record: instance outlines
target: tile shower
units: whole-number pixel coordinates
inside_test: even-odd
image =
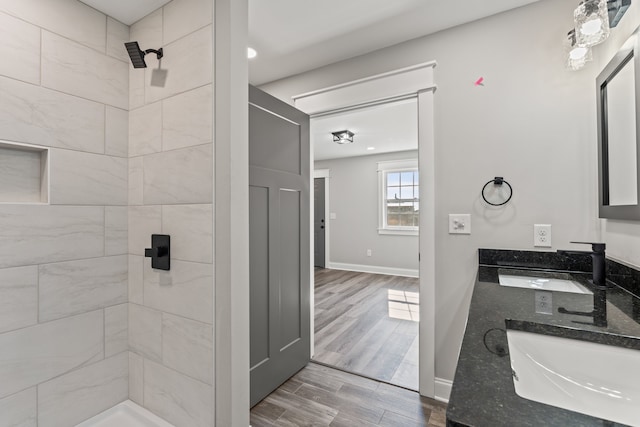
[[[0,200],[0,425],[71,427],[125,400],[130,399],[177,426],[213,426],[213,273],[212,234],[212,13],[210,0],[175,0],[129,27],[75,0],[0,0],[0,56],[12,59],[0,61],[0,143]],[[142,47],[165,47],[161,67],[168,72],[164,88],[150,85],[158,61],[148,56],[149,69],[135,70],[130,66],[123,42],[137,39]],[[160,273],[152,270],[143,252],[154,232],[172,235],[172,270]],[[38,169],[38,159],[24,145],[46,149],[46,168]],[[34,182],[47,197],[35,201],[23,195],[28,187],[35,198]]]

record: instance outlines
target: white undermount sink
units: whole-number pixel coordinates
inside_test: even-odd
[[[507,336],[515,391],[521,397],[538,402],[616,422],[640,427],[640,350],[636,350],[578,340],[507,329]]]
[[[517,275],[499,273],[499,282],[500,286],[523,288],[551,291],[558,291],[582,294],[592,294],[591,291],[581,284],[574,280],[546,277],[521,276]]]

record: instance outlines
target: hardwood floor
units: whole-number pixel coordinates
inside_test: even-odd
[[[412,278],[316,268],[315,273],[315,354],[313,360],[327,365],[414,390],[418,389],[418,301],[419,279]]]
[[[347,373],[321,365],[312,362],[253,408],[250,419],[252,427],[282,426],[293,427],[311,426],[358,427],[384,426],[389,427],[445,427],[446,406],[442,403],[421,397],[415,392]]]

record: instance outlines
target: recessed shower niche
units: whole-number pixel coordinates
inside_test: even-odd
[[[49,148],[0,140],[0,203],[49,203],[49,166]]]

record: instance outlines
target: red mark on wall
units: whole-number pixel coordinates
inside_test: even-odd
[[[475,82],[475,86],[484,86],[483,82],[485,78],[481,77]]]

